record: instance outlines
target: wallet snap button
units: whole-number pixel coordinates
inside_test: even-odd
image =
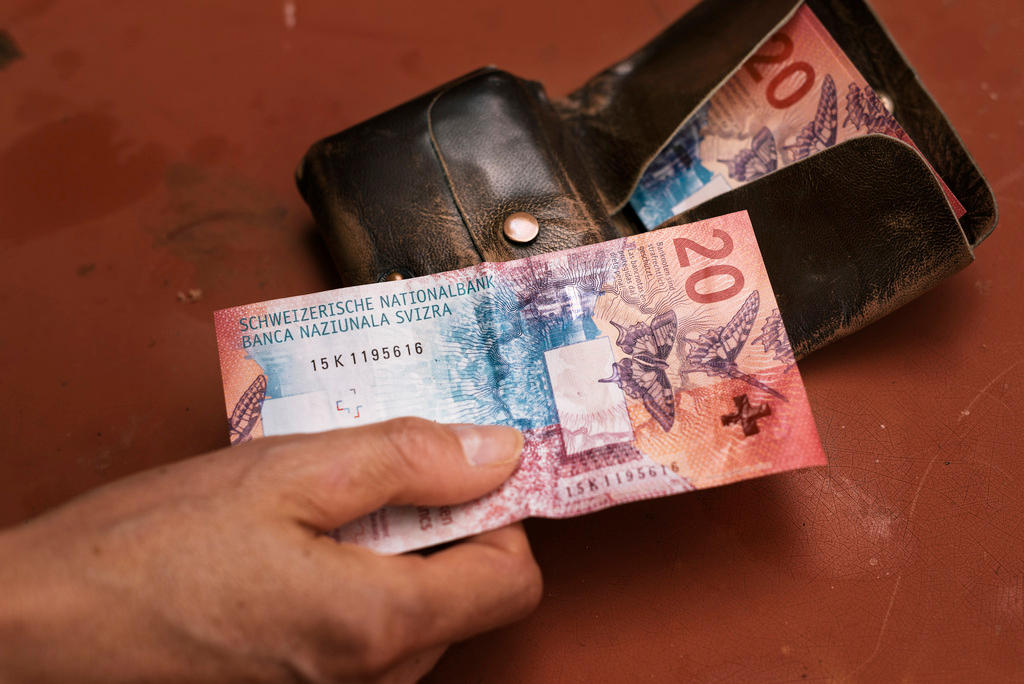
[[[402,280],[406,277],[402,272],[398,271],[393,271],[379,278],[379,281],[395,281]]]
[[[894,107],[894,103],[890,95],[882,91],[875,91],[884,108],[891,114],[893,114]]]
[[[504,219],[503,231],[506,238],[510,241],[516,243],[527,243],[536,238],[539,233],[539,223],[534,216],[526,212],[514,212]]]

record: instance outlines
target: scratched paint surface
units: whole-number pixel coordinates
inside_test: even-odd
[[[150,17],[143,2],[107,11],[68,1],[11,0],[0,5],[0,24],[23,54],[0,71],[0,344],[5,392],[0,397],[4,458],[0,460],[0,522],[10,524],[125,474],[226,444],[211,312],[234,304],[327,289],[338,284],[290,175],[310,141],[370,116],[471,68],[490,62],[545,83],[555,96],[632,50],[692,3],[685,0],[654,0],[642,5],[605,2],[581,12],[575,3],[410,3],[400,11],[374,2],[345,7],[326,1],[171,3]],[[1014,0],[986,3],[878,0],[876,8],[996,189],[1001,226],[978,250],[975,264],[897,313],[800,364],[830,463],[825,467],[617,509],[576,520],[530,523],[529,530],[547,582],[544,604],[528,620],[454,648],[442,661],[434,680],[532,682],[631,679],[719,681],[1010,679],[1024,660],[1024,398],[1024,336],[1019,322],[1024,250],[1023,75],[1024,8]]]

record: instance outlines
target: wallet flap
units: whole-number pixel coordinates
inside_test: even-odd
[[[308,150],[296,174],[297,185],[316,218],[346,284],[371,282],[385,278],[404,278],[460,268],[482,261],[504,261],[621,237],[603,206],[569,136],[540,86],[492,68],[479,70],[317,143]],[[503,227],[506,217],[519,212],[530,213],[540,224],[536,239],[521,243],[505,238]]]
[[[619,237],[597,198],[592,182],[539,84],[522,80],[497,69],[457,83],[439,93],[428,110],[429,124],[435,153],[442,168],[452,196],[480,258],[485,261],[506,261]],[[521,211],[532,215],[540,225],[537,237],[523,244],[506,238],[503,229],[506,218]]]
[[[897,46],[866,3],[846,0],[810,0],[809,6],[875,91],[887,94],[893,103],[893,115],[968,212],[959,219],[971,246],[976,246],[993,231],[997,221],[997,210],[993,194],[978,167],[944,114],[927,91]]]
[[[444,86],[313,144],[296,170],[296,181],[303,198],[308,203],[346,285],[364,283],[391,277],[419,275],[435,271],[454,270],[480,261],[438,164],[428,127],[426,110]],[[476,71],[463,78],[474,78]]]
[[[901,141],[878,134],[852,139],[708,201],[673,218],[664,225],[677,225],[747,209],[795,353],[799,358],[861,328],[916,297],[972,261],[972,251],[933,173],[917,151]]]

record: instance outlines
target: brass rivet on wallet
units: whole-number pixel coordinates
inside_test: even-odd
[[[882,91],[875,91],[885,109],[892,115],[894,108],[894,103],[891,97],[886,93]]]
[[[398,271],[393,271],[384,276],[383,280],[388,281],[396,281],[404,279],[404,275]]]
[[[526,212],[515,212],[506,217],[503,226],[503,231],[506,238],[512,242],[519,243],[527,243],[536,238],[539,233],[539,223],[534,216]]]

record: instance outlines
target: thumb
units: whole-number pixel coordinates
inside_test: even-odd
[[[446,425],[418,418],[401,418],[357,428],[344,429],[310,435],[259,440],[267,445],[257,468],[265,485],[279,494],[288,514],[311,526],[327,531],[386,505],[440,505],[461,503],[479,497],[496,488],[510,476],[517,466],[523,444],[522,434],[516,429],[504,426]]]

